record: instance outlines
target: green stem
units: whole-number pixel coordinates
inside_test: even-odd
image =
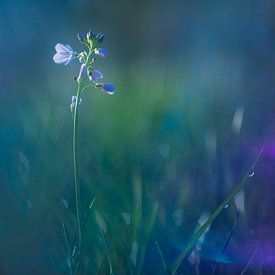
[[[73,164],[74,176],[75,196],[75,202],[77,221],[78,242],[78,254],[80,254],[81,242],[81,228],[79,200],[79,195],[78,174],[78,156],[77,147],[78,127],[78,108],[80,99],[81,87],[81,83],[78,83],[77,94],[76,98],[77,97],[73,115]]]

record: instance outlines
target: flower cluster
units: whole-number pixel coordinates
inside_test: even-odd
[[[59,43],[55,46],[56,53],[53,57],[54,62],[58,64],[62,64],[67,65],[74,59],[78,59],[81,65],[78,77],[76,79],[79,85],[83,86],[84,82],[88,81],[88,85],[82,89],[83,90],[89,86],[93,86],[101,91],[111,95],[115,93],[115,86],[110,83],[101,83],[100,81],[103,77],[102,73],[94,68],[93,64],[97,56],[102,57],[106,57],[109,53],[104,49],[97,46],[102,43],[105,37],[106,36],[102,33],[95,34],[91,29],[84,38],[81,34],[77,34],[77,38],[81,44],[87,47],[87,49],[79,53],[73,50],[71,46],[67,44],[66,45]],[[73,96],[72,99],[71,107],[73,107],[77,104],[77,100],[76,96]]]

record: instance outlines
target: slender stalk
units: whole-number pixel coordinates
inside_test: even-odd
[[[80,100],[81,86],[81,82],[78,82],[77,92],[77,96],[73,117],[73,164],[74,176],[75,196],[75,203],[77,220],[78,244],[78,254],[80,254],[81,242],[81,228],[79,199],[79,195],[78,174],[78,153],[77,148],[78,128],[78,108]]]

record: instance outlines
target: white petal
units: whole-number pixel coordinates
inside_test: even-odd
[[[73,53],[74,52],[71,46],[67,44],[66,45],[67,49],[71,52]]]
[[[59,53],[56,53],[53,58],[54,62],[58,64],[62,64],[68,62],[68,58],[69,60],[68,56],[63,55]]]
[[[59,43],[57,44],[56,44],[55,48],[56,52],[67,52],[70,50],[67,48],[68,47],[60,43]]]

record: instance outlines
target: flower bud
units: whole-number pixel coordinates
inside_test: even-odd
[[[93,40],[93,39],[95,36],[94,32],[91,30],[89,30],[87,34],[87,40],[90,41],[88,40]]]
[[[71,105],[74,107],[76,105],[77,101],[77,97],[76,96],[72,96],[72,101]]]
[[[115,88],[115,86],[113,84],[109,83],[95,83],[95,87],[101,90],[101,91],[111,95],[114,94]]]
[[[73,110],[74,109],[76,105],[81,103],[82,99],[80,97],[77,101],[77,96],[72,96],[71,104],[70,107],[72,112]]]
[[[102,41],[105,39],[105,35],[102,33],[98,33],[96,37],[98,43],[104,42]]]
[[[92,70],[89,74],[89,80],[95,83],[100,79],[104,78],[103,77],[103,75],[100,71],[93,69],[95,70]]]
[[[78,82],[80,82],[80,81],[87,73],[86,65],[83,63],[81,66],[78,78],[77,79]]]
[[[95,48],[94,51],[95,54],[101,57],[106,57],[108,55],[108,51],[102,48]]]
[[[114,94],[115,88],[115,86],[113,84],[109,83],[104,83],[101,88],[101,92],[102,91],[111,95]]]

